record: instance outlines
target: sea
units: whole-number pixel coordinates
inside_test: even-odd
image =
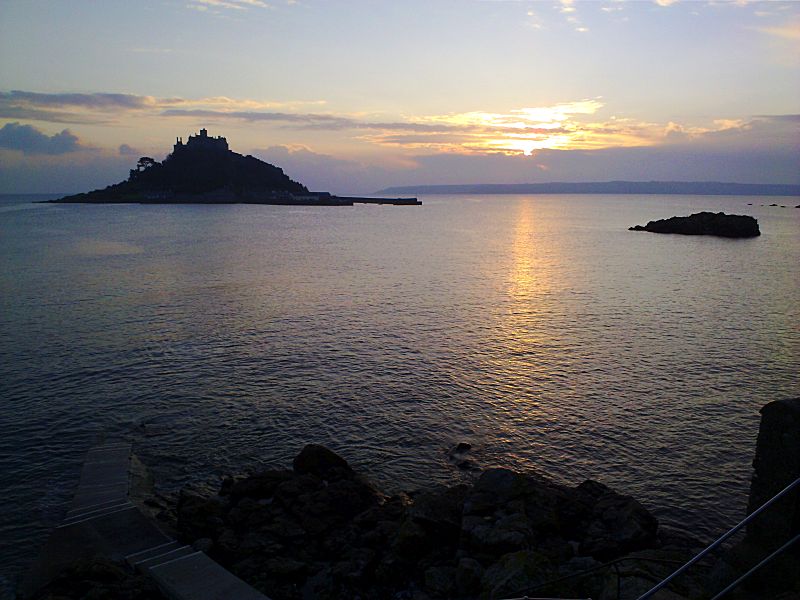
[[[422,206],[299,207],[243,205],[54,205],[37,202],[54,196],[0,196],[0,591],[7,597],[69,504],[87,448],[104,439],[129,439],[165,494],[189,484],[215,486],[223,475],[286,466],[307,442],[331,447],[388,493],[468,480],[481,469],[499,467],[538,472],[570,485],[593,478],[637,499],[667,525],[709,542],[744,517],[761,407],[772,400],[800,396],[800,211],[798,198],[702,196],[568,195],[422,196]],[[704,210],[756,216],[763,235],[741,240],[631,232],[628,226]],[[460,469],[448,459],[448,448],[468,442],[473,469]]]

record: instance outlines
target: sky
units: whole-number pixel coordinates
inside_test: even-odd
[[[141,155],[163,160],[176,140],[206,128],[211,136],[226,136],[232,150],[271,162],[313,190],[363,194],[392,185],[631,180],[706,180],[751,183],[800,183],[800,2],[565,0],[534,1],[514,0],[194,0],[82,1],[0,0],[0,193],[52,193],[85,191],[123,180]]]

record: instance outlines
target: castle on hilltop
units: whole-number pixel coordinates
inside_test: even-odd
[[[179,152],[185,149],[196,150],[228,151],[229,147],[226,138],[221,136],[213,137],[209,137],[206,129],[202,128],[198,135],[190,135],[186,143],[179,137],[174,146],[174,152]]]

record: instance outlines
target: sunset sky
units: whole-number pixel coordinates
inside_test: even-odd
[[[123,179],[142,154],[162,160],[176,140],[207,126],[210,135],[226,135],[232,149],[274,163],[311,188],[340,192],[370,192],[389,185],[614,180],[708,180],[765,183],[800,183],[800,2],[651,1],[389,1],[283,0],[75,1],[0,0],[0,192],[74,192],[107,185]]]

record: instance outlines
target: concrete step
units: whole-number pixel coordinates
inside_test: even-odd
[[[53,532],[26,576],[20,589],[22,597],[29,597],[75,561],[103,556],[116,560],[125,560],[141,572],[149,573],[169,600],[270,600],[202,553],[169,538],[128,499],[131,447],[130,443],[107,443],[88,452],[82,471],[79,485],[70,508],[61,524]]]
[[[181,545],[180,547],[164,552],[143,560],[134,562],[134,567],[142,572],[144,572],[155,567],[165,564],[174,560],[183,558],[189,556],[198,552],[188,545]]]
[[[175,550],[185,545],[177,541],[173,540],[136,552],[125,557],[125,559],[131,566],[135,566],[136,563],[152,558],[161,554]]]
[[[110,501],[97,503],[89,505],[69,509],[65,515],[64,519],[70,519],[77,514],[104,508],[115,505],[119,504],[121,502],[118,500],[112,500]],[[122,501],[128,501],[126,499]]]
[[[81,511],[75,511],[65,517],[61,524],[61,526],[72,524],[80,521],[102,516],[124,509],[133,507],[133,504],[127,500],[119,502],[114,502],[105,505],[99,508],[89,509]]]
[[[77,489],[69,510],[78,511],[86,509],[91,506],[96,506],[100,504],[124,501],[128,495],[128,482],[96,488]]]
[[[149,573],[165,595],[171,600],[270,600],[268,598],[209,558],[203,552],[197,552],[150,568]]]

